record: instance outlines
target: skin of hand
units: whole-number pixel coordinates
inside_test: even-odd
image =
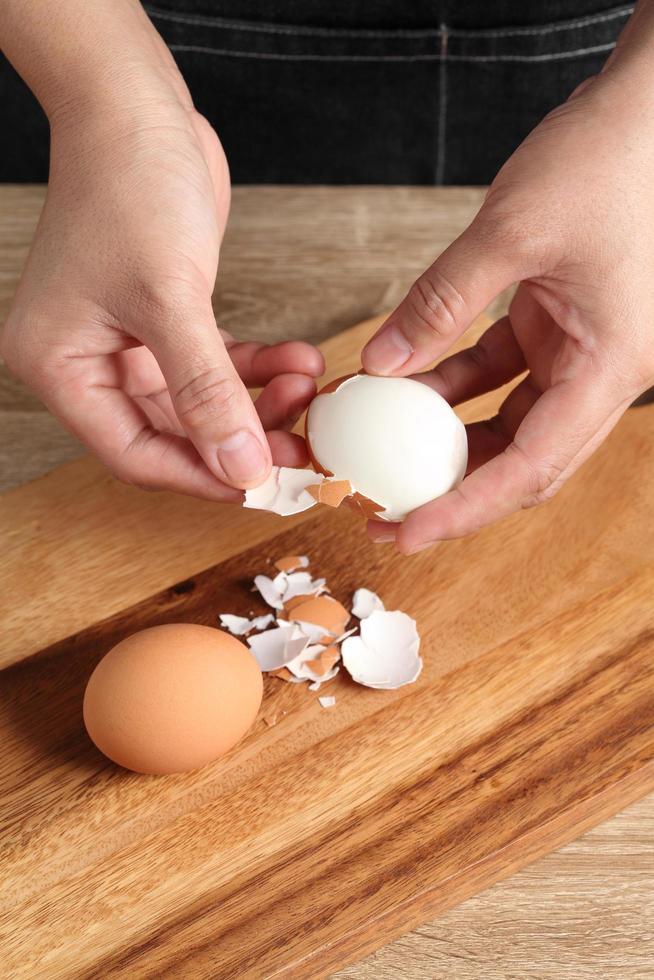
[[[470,456],[468,474],[458,488],[414,511],[400,526],[371,520],[367,531],[375,542],[394,542],[401,552],[411,554],[442,540],[465,536],[518,510],[549,500],[601,443],[633,400],[654,383],[654,98],[646,65],[628,69],[616,56],[601,75],[589,80],[537,127],[501,169],[473,223],[416,282],[404,300],[362,352],[363,367],[371,374],[418,377],[455,405],[521,377],[493,419],[468,426]],[[507,316],[494,323],[473,347],[445,358],[433,370],[424,370],[447,350],[496,295],[513,283],[519,284]]]
[[[216,133],[197,111],[167,49],[141,11],[131,7],[149,50],[138,70],[138,84],[126,85],[101,112],[93,101],[59,99],[50,116],[52,142],[50,178],[46,201],[20,285],[2,336],[2,353],[10,369],[40,396],[48,408],[122,480],[149,489],[168,489],[214,500],[240,500],[243,489],[263,482],[273,462],[293,467],[307,463],[304,440],[286,431],[316,393],[314,379],[323,372],[322,355],[308,344],[293,342],[278,344],[238,343],[216,326],[211,299],[230,200],[229,169]],[[254,405],[245,386],[264,388]]]

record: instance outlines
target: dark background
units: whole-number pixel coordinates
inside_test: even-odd
[[[582,80],[600,70],[632,8],[592,0],[559,0],[527,3],[516,0],[473,0],[468,3],[384,0],[327,3],[322,0],[163,0],[145,5],[155,25],[170,46],[200,110],[216,128],[226,150],[234,183],[343,184],[487,184],[520,141],[551,108],[563,101]],[[48,178],[48,122],[25,85],[4,58],[0,62],[0,131],[3,135],[0,182],[41,182]]]

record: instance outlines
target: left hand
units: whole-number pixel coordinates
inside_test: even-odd
[[[527,372],[491,420],[468,426],[470,457],[468,474],[458,488],[411,513],[401,526],[371,520],[368,533],[376,541],[394,540],[402,553],[414,553],[440,540],[467,535],[514,512],[548,500],[603,441],[630,403],[654,382],[654,181],[654,86],[647,76],[626,80],[608,70],[584,86],[540,124],[501,169],[474,221],[419,280],[363,352],[363,367],[371,374],[411,376],[442,356],[496,295],[514,282],[520,283],[508,315],[492,325],[474,347],[449,357],[421,378],[454,405],[496,388]]]

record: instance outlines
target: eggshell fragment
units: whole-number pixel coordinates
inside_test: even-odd
[[[222,626],[235,636],[242,636],[254,630],[261,631],[267,628],[274,620],[273,614],[268,614],[257,617],[251,619],[230,614],[220,614],[219,619]]]
[[[419,654],[420,641],[414,620],[400,611],[377,611],[361,621],[360,635],[347,638],[342,645],[342,657],[344,665],[354,680],[362,685],[378,689],[394,689],[415,681],[421,672],[423,664]]]
[[[305,555],[294,555],[290,556],[285,556],[277,560],[274,564],[278,571],[289,573],[293,572],[301,568],[305,568],[309,566],[309,558]]]
[[[354,491],[352,502],[368,517],[379,516],[388,521],[402,521],[409,512],[452,489],[464,477],[467,461],[467,439],[465,427],[445,400],[427,385],[413,379],[355,375],[325,389],[312,401],[307,412],[306,435],[311,458],[317,470],[337,481],[349,481]]]
[[[272,607],[279,610],[284,609],[285,604],[299,596],[304,597],[317,594],[324,590],[326,584],[325,579],[314,579],[308,572],[297,572],[289,574],[280,571],[273,580],[264,575],[257,575],[254,580],[255,587],[260,593],[265,602]]]
[[[319,696],[318,700],[321,706],[326,709],[333,707],[336,703],[336,698],[333,696]]]
[[[352,614],[360,619],[364,619],[371,615],[375,610],[384,610],[384,604],[378,595],[371,591],[365,588],[359,588],[354,592],[353,599]]]
[[[303,651],[308,645],[308,639],[295,625],[289,625],[270,630],[249,637],[247,642],[259,666],[262,671],[273,671],[286,665]]]
[[[343,500],[351,496],[353,492],[351,484],[345,480],[336,480],[326,479],[321,483],[307,487],[307,492],[319,503],[336,508],[339,507]]]
[[[296,572],[288,575],[286,588],[283,594],[284,604],[298,596],[303,597],[319,594],[325,590],[326,582],[324,578],[313,579],[309,573],[305,572]]]
[[[250,727],[258,711],[262,696],[262,678],[257,663],[246,646],[232,636],[217,629],[193,624],[168,624],[145,629],[121,641],[106,654],[93,671],[86,688],[83,707],[84,721],[89,735],[101,752],[120,765],[141,773],[160,774],[178,773],[196,769],[216,759],[234,746]]]
[[[322,628],[335,637],[340,636],[345,630],[350,619],[350,613],[343,605],[331,596],[320,595],[295,604],[289,609],[285,609],[288,616],[291,612],[293,620],[313,624]]]
[[[283,516],[288,516],[302,512],[314,506],[317,501],[306,491],[308,486],[318,484],[325,478],[313,470],[273,466],[267,480],[260,486],[246,491],[243,507],[264,510]]]
[[[286,589],[286,578],[285,573],[281,572],[273,579],[262,574],[255,576],[254,585],[266,603],[273,608],[281,610],[285,607],[282,598],[283,594]]]
[[[303,681],[311,681],[319,684],[324,683],[336,676],[340,668],[335,665],[325,672],[318,674],[310,668],[304,658],[307,654],[304,652],[293,660],[286,664],[286,669],[297,679]]]
[[[312,659],[305,661],[305,665],[308,670],[312,671],[316,678],[327,679],[329,674],[338,663],[341,657],[339,648],[335,646],[326,647]]]
[[[298,621],[294,619],[292,621],[307,637],[311,644],[318,644],[322,643],[325,634],[324,627],[306,622]],[[281,619],[277,619],[277,625],[289,625],[286,621]],[[331,636],[329,641],[331,642]]]

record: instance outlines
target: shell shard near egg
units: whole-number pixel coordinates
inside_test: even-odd
[[[325,475],[314,470],[273,466],[267,480],[260,486],[246,491],[243,507],[267,511],[285,517],[304,512],[319,503],[334,507],[339,507],[343,500],[353,494],[353,490],[348,481],[328,479]],[[275,567],[284,572],[291,572],[307,566],[304,560],[307,556],[288,556],[275,563]]]
[[[284,666],[292,673],[295,678],[321,684],[333,678],[338,673],[339,669],[337,662],[340,658],[340,653],[335,659],[331,666],[323,666],[320,660],[323,648],[318,653],[315,648],[308,647],[295,658]],[[318,663],[318,671],[314,668]]]
[[[325,636],[325,630],[322,626],[308,622],[305,622],[293,619],[293,623],[307,636],[311,644],[318,644]],[[276,624],[283,625],[288,621],[278,619]]]
[[[314,506],[316,501],[307,491],[307,487],[321,483],[325,477],[312,470],[273,466],[267,480],[260,486],[246,491],[243,506],[247,508],[263,510],[278,514],[280,516],[289,516],[300,513]]]
[[[309,690],[318,691],[322,685],[335,678],[343,666],[358,684],[378,689],[394,689],[416,681],[423,666],[419,653],[420,642],[415,621],[400,611],[386,611],[380,596],[366,588],[359,588],[353,594],[351,611],[327,592],[325,578],[314,578],[307,570],[310,561],[307,556],[290,555],[278,560],[273,565],[280,570],[274,577],[259,575],[254,578],[255,587],[266,603],[278,612],[250,618],[222,614],[219,619],[224,627],[241,635],[261,629],[246,640],[262,672],[288,683],[306,684]],[[352,614],[361,622],[347,629]],[[276,627],[265,630],[273,621]]]
[[[309,643],[308,639],[295,625],[289,625],[262,632],[248,638],[248,644],[262,671],[272,671],[284,667],[302,653]]]
[[[312,624],[311,626],[322,628],[323,635],[338,637],[345,631],[350,619],[350,612],[337,600],[328,595],[317,595],[312,597],[306,597],[304,601],[285,605],[286,615],[295,622]]]
[[[266,603],[273,608],[282,611],[287,603],[300,597],[308,597],[319,593],[325,590],[326,583],[325,579],[315,579],[307,572],[296,572],[292,573],[280,572],[272,579],[265,575],[257,575],[254,580],[254,585]]]
[[[336,698],[333,696],[319,696],[318,700],[322,708],[327,709],[335,706],[336,702]]]
[[[374,611],[379,610],[383,611],[385,607],[381,599],[377,594],[366,588],[360,588],[354,591],[352,609],[352,614],[359,619],[364,619],[370,616]]]
[[[420,641],[415,621],[402,612],[376,610],[361,622],[360,635],[347,638],[342,645],[342,657],[344,666],[356,682],[377,689],[394,689],[416,681],[424,665],[419,655]]]
[[[313,497],[316,502],[335,508],[339,507],[342,502],[353,494],[353,489],[349,481],[325,478],[322,482],[308,487],[307,492]]]
[[[284,556],[273,563],[275,567],[279,572],[291,573],[303,568],[307,568],[309,565],[309,557],[305,555],[294,555],[290,556]]]
[[[242,636],[253,631],[261,631],[267,628],[274,620],[274,614],[268,614],[252,618],[242,617],[230,614],[220,614],[219,619],[222,626],[235,636]]]

